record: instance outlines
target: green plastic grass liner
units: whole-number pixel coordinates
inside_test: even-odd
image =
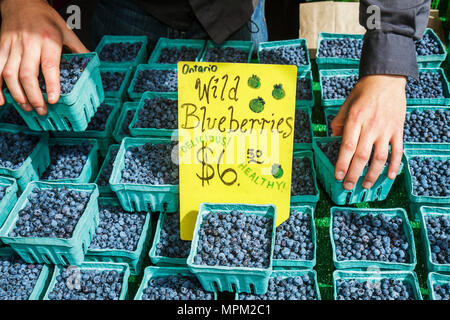
[[[427,283],[429,295],[429,300],[436,300],[436,293],[434,289],[435,284],[436,285],[442,285],[449,284],[450,282],[450,275],[446,274],[442,274],[434,272],[430,272],[428,275],[427,279]]]
[[[126,100],[127,96],[127,90],[131,77],[133,70],[132,68],[120,67],[115,67],[111,66],[109,67],[105,67],[101,66],[100,68],[100,72],[103,73],[116,73],[114,72],[125,73],[124,78],[120,86],[119,90],[115,91],[108,91],[104,90],[105,98],[113,98],[121,100]]]
[[[124,36],[114,35],[104,35],[94,51],[99,55],[102,51],[104,46],[111,43],[130,43],[141,42],[142,44],[138,52],[136,57],[133,61],[121,62],[115,62],[101,61],[101,65],[105,67],[127,67],[125,68],[134,67],[137,65],[145,62],[147,58],[147,45],[148,41],[146,36],[134,36],[128,35]]]
[[[346,39],[344,38],[352,39],[363,40],[363,34],[352,34],[332,33],[320,32],[318,37],[317,48],[316,62],[319,70],[326,69],[347,69],[358,68],[360,59],[351,58],[335,57],[325,57],[321,56],[321,46],[323,41],[333,39]]]
[[[414,238],[413,232],[405,210],[401,208],[389,209],[361,208],[339,207],[333,207],[330,209],[331,217],[329,230],[332,248],[333,262],[336,269],[368,270],[374,269],[374,268],[382,270],[393,270],[410,271],[414,270],[417,262]],[[402,222],[402,229],[409,245],[408,252],[411,260],[407,263],[382,261],[378,260],[338,260],[336,253],[336,243],[335,243],[333,230],[334,226],[335,211],[345,211],[363,216],[370,214],[374,214],[376,216],[383,214],[392,218],[397,217],[401,218]]]
[[[429,34],[432,39],[438,42],[439,50],[439,54],[426,55],[422,56],[417,55],[417,61],[420,68],[435,68],[440,66],[445,60],[447,55],[446,51],[442,42],[435,32],[431,28],[427,28],[424,34]]]
[[[310,160],[312,173],[314,182],[315,194],[313,195],[291,195],[291,205],[310,205],[315,209],[320,197],[320,192],[318,188],[317,181],[317,177],[315,167],[314,165],[313,152],[308,150],[298,150],[293,152],[293,159],[301,159],[306,157]]]
[[[408,148],[404,149],[405,176],[405,183],[409,201],[411,216],[413,220],[420,221],[420,206],[435,206],[442,207],[450,205],[450,197],[424,196],[419,196],[414,194],[412,184],[412,178],[409,164],[409,160],[416,157],[423,158],[430,158],[449,161],[450,157],[450,149],[427,149],[427,146],[420,146],[416,145],[413,149]]]
[[[210,291],[224,291],[242,293],[240,292],[259,294],[267,293],[269,277],[272,272],[274,243],[275,243],[275,235],[276,207],[272,205],[231,204],[223,204],[201,203],[199,209],[196,222],[191,246],[191,250],[187,260],[187,264],[192,273],[196,275],[205,290]],[[214,266],[198,265],[194,264],[194,258],[197,253],[199,237],[199,232],[203,223],[205,216],[211,213],[230,213],[233,209],[246,215],[256,215],[272,219],[272,235],[269,262],[268,268],[261,268]]]
[[[257,58],[260,64],[261,62],[262,64],[260,57],[260,52],[265,49],[271,49],[283,47],[288,46],[297,47],[299,46],[304,47],[306,53],[306,57],[307,63],[306,65],[297,66],[299,72],[300,71],[307,70],[311,70],[311,63],[308,50],[307,45],[306,39],[293,39],[289,40],[273,41],[259,43],[257,49]]]
[[[431,106],[438,105],[450,105],[450,89],[448,80],[442,68],[420,68],[418,72],[427,72],[438,73],[440,74],[443,86],[443,92],[444,98],[419,98],[415,99],[411,98],[407,98],[407,106],[416,105],[433,105]]]
[[[139,147],[147,143],[156,144],[167,144],[171,143],[170,139],[164,138],[127,138],[123,139],[116,158],[110,180],[109,180],[111,188],[116,194],[124,210],[131,212],[139,211],[156,212],[162,212],[166,210],[169,212],[175,212],[178,210],[179,198],[179,185],[150,185],[125,183],[121,182],[122,178],[122,171],[125,165],[125,154],[128,149],[132,147]]]
[[[355,271],[351,270],[345,271],[341,270],[337,270],[333,272],[333,280],[334,300],[337,300],[337,281],[341,279],[344,280],[356,280],[360,282],[364,282],[368,281],[374,283],[379,282],[384,279],[393,279],[402,281],[410,286],[414,294],[414,300],[423,300],[420,289],[417,276],[415,272],[411,271]]]
[[[6,244],[10,245],[22,258],[25,262],[32,263],[39,263],[69,265],[78,265],[82,263],[85,255],[99,222],[98,201],[98,187],[94,184],[76,184],[60,183],[38,182],[31,182],[19,198],[0,231],[0,240]],[[84,212],[77,223],[71,238],[65,239],[60,238],[38,237],[12,237],[8,236],[9,232],[13,230],[19,217],[19,212],[28,202],[28,195],[32,192],[34,188],[45,189],[50,189],[55,187],[60,188],[65,187],[72,190],[91,192],[90,198],[87,204]]]
[[[93,139],[83,139],[73,138],[69,139],[65,138],[54,138],[48,140],[49,147],[55,145],[80,145],[83,143],[87,143],[93,146],[87,157],[86,161],[80,174],[77,178],[70,179],[48,180],[44,179],[40,179],[40,181],[48,182],[63,183],[89,183],[94,176],[97,172],[98,166],[98,144],[97,140]]]
[[[131,136],[138,137],[166,137],[171,138],[173,134],[177,134],[178,129],[168,129],[146,128],[134,127],[139,120],[139,111],[145,107],[145,103],[147,99],[159,98],[163,98],[168,99],[174,101],[178,101],[178,96],[176,92],[172,93],[165,93],[145,92],[141,98],[133,118],[129,126],[129,129]]]
[[[179,214],[179,212],[173,213],[164,212],[159,215],[152,246],[149,253],[149,256],[152,263],[158,266],[174,266],[187,267],[187,258],[174,258],[170,257],[160,256],[156,254],[157,246],[160,242],[161,237],[161,233],[164,223],[166,216],[172,214]]]
[[[138,102],[139,102],[141,98],[145,92],[153,92],[151,91],[139,92],[135,92],[134,89],[135,83],[139,74],[140,71],[144,70],[148,70],[152,69],[157,70],[177,70],[177,65],[159,64],[153,63],[151,64],[141,64],[137,66],[132,78],[131,82],[128,88],[128,97],[132,100]],[[160,92],[156,92],[154,93],[158,93]]]
[[[250,63],[251,61],[254,45],[252,41],[231,40],[223,42],[222,44],[218,45],[212,41],[208,40],[205,47],[200,59],[201,62],[208,62],[210,61],[205,61],[205,57],[207,52],[209,48],[233,48],[241,50],[248,52],[248,56],[247,63]],[[215,62],[210,62],[213,63]]]
[[[155,267],[152,266],[145,268],[143,278],[138,290],[133,300],[142,300],[143,293],[148,286],[149,279],[155,278],[168,277],[178,275],[188,277],[195,277],[195,275],[190,272],[188,268],[184,267]],[[217,292],[213,290],[214,294],[214,300],[217,300]]]
[[[55,137],[68,138],[77,138],[94,139],[98,140],[98,148],[102,156],[105,156],[108,150],[110,144],[112,144],[112,136],[114,128],[120,110],[121,104],[121,100],[109,98],[104,101],[105,104],[112,106],[112,110],[107,119],[105,124],[105,128],[103,131],[93,130],[86,130],[82,132],[61,132],[55,133]]]
[[[313,258],[310,260],[300,260],[278,259],[273,258],[273,267],[281,267],[289,269],[313,269],[316,264],[317,251],[316,230],[314,218],[314,207],[307,205],[290,205],[290,211],[294,210],[298,212],[309,215],[311,219],[311,234],[312,242],[314,246],[313,251]],[[273,272],[271,276],[274,276]]]
[[[130,270],[128,265],[124,263],[117,263],[95,262],[85,262],[77,266],[81,270],[109,271],[116,271],[120,274],[123,274],[123,278],[121,286],[121,292],[118,300],[126,300],[128,293],[128,282],[130,275]],[[54,271],[49,285],[42,300],[49,300],[48,296],[53,290],[57,282],[56,279],[61,272],[64,267],[62,266],[56,266]],[[72,270],[76,268],[74,266]]]
[[[81,131],[85,130],[91,118],[95,113],[99,105],[104,99],[104,94],[99,67],[100,63],[97,54],[95,53],[75,54],[63,54],[62,57],[70,60],[75,56],[83,56],[91,58],[87,66],[70,92],[66,94],[61,94],[57,104],[51,104],[47,103],[48,110],[48,114],[44,116],[39,116],[35,110],[29,112],[25,111],[15,102],[13,104],[30,129],[37,131]],[[48,102],[46,92],[43,92],[44,100]]]
[[[307,116],[309,124],[309,130],[311,137],[311,142],[313,139],[314,135],[313,126],[311,118],[312,112],[311,108],[307,107],[296,107],[295,113],[298,110],[300,110],[307,114]],[[296,143],[295,140],[295,118],[294,121],[294,142],[293,149],[294,151],[303,150],[311,150],[312,148],[312,143],[308,143],[304,142]]]
[[[321,297],[317,279],[317,272],[314,270],[297,270],[294,269],[290,270],[273,270],[272,274],[271,274],[270,278],[275,278],[280,277],[283,279],[293,278],[295,277],[307,275],[310,279],[313,279],[314,283],[314,289],[316,293],[315,301],[316,300],[321,300]],[[235,300],[240,300],[239,298],[239,294],[235,292]],[[278,260],[274,260],[274,262],[276,261]]]
[[[428,217],[450,216],[450,207],[433,207],[423,206],[420,207],[421,229],[421,234],[424,253],[426,261],[427,270],[430,272],[434,271],[437,272],[441,272],[450,273],[450,264],[442,264],[432,261],[431,247],[430,242],[428,237],[429,235],[426,223],[425,217],[430,216]]]
[[[313,77],[311,69],[306,71],[298,70],[297,78],[297,82],[298,81],[303,78],[307,79],[310,85],[311,91],[311,99],[303,99],[297,100],[297,97],[296,100],[296,107],[307,107],[311,108],[314,107],[315,99],[314,101],[313,81]]]
[[[416,146],[423,146],[430,149],[445,149],[450,148],[450,141],[446,142],[447,143],[431,142],[432,143],[426,142],[408,142],[404,141],[404,148],[416,148]],[[450,106],[413,106],[411,107],[407,107],[406,113],[410,113],[414,111],[414,110],[418,110],[423,112],[428,111],[435,111],[440,109],[443,110],[450,110]]]
[[[28,299],[29,300],[41,300],[42,297],[45,291],[43,290],[46,288],[50,279],[49,275],[50,271],[50,267],[44,264],[43,263],[41,271],[38,278]],[[5,250],[1,251],[0,252],[0,258],[15,255],[15,252],[10,248],[6,248]]]
[[[7,132],[15,134],[21,132],[27,135],[33,135],[41,138],[31,153],[18,169],[15,170],[4,167],[0,167],[0,175],[2,175],[15,178],[19,187],[19,190],[23,191],[29,182],[35,180],[36,182],[50,164],[50,160],[48,142],[48,134],[44,133],[36,132],[26,129],[20,131],[16,129],[0,128],[0,132]]]
[[[94,183],[98,185],[98,187],[100,196],[114,196],[115,194],[111,189],[109,182],[107,186],[101,186],[97,184],[99,179],[103,171],[107,166],[109,162],[112,152],[119,149],[120,145],[115,144],[110,146],[102,164],[98,172],[98,174],[95,180],[94,179]]]
[[[113,131],[113,136],[114,140],[118,143],[121,143],[124,137],[128,136],[127,134],[123,132],[122,127],[122,125],[125,119],[128,112],[128,111],[132,110],[136,110],[138,106],[138,102],[125,102],[122,106],[120,110],[120,113],[117,120],[115,127]]]
[[[329,122],[328,117],[331,116],[334,118],[337,114],[340,108],[339,107],[335,108],[336,107],[332,107],[328,108],[324,108],[324,115],[326,127],[327,128],[326,133],[327,136],[332,136],[332,132],[331,132],[327,129],[330,127],[330,123]]]
[[[383,168],[377,180],[370,189],[365,189],[361,186],[369,167],[365,167],[360,177],[352,190],[349,191],[343,188],[343,181],[336,180],[334,173],[335,169],[330,161],[317,144],[318,142],[324,145],[335,140],[341,140],[341,137],[313,137],[313,147],[315,164],[319,179],[325,190],[330,196],[333,202],[339,205],[353,204],[357,203],[375,201],[380,201],[385,200],[395,180],[390,180],[387,175],[388,171],[388,164]],[[399,172],[400,172],[403,166],[401,162]]]
[[[359,70],[357,69],[335,69],[333,70],[319,70],[319,79],[321,91],[320,90],[321,103],[324,108],[331,106],[339,106],[339,107],[343,104],[346,99],[345,98],[339,99],[325,99],[323,93],[323,86],[324,78],[329,77],[344,77],[342,78],[349,77],[353,75],[359,76]]]
[[[11,210],[17,201],[17,197],[18,187],[15,179],[6,177],[0,176],[0,187],[6,187],[4,197],[0,201],[0,229],[8,216]]]
[[[122,263],[127,263],[129,266],[131,275],[138,275],[142,268],[143,263],[149,244],[152,230],[151,227],[151,218],[149,213],[147,213],[145,219],[142,231],[135,250],[131,251],[123,249],[96,249],[88,248],[85,258],[85,261]],[[114,198],[99,198],[99,205],[110,205],[120,207],[120,204],[118,200]]]
[[[169,64],[167,63],[162,63],[158,61],[164,48],[167,48],[174,49],[172,48],[181,49],[182,47],[198,49],[200,51],[194,61],[199,61],[202,55],[204,46],[205,46],[206,42],[205,40],[178,39],[171,39],[161,37],[158,41],[149,58],[147,63],[152,63]]]

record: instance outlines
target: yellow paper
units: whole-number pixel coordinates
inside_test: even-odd
[[[182,62],[178,64],[178,124],[179,146],[181,239],[191,241],[200,202],[225,203],[274,204],[277,210],[277,226],[289,217],[290,191],[292,163],[297,67],[292,66],[253,64]]]

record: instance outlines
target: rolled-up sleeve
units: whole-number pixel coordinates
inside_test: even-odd
[[[360,0],[360,24],[367,29],[364,38],[364,42],[362,50],[359,72],[360,77],[375,74],[383,74],[402,75],[415,78],[418,78],[418,68],[414,41],[421,38],[425,30],[428,20],[431,0]]]

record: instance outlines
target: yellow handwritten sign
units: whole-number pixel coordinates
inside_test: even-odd
[[[181,239],[191,241],[200,202],[225,203],[275,204],[277,209],[277,226],[289,217],[290,192],[293,145],[297,67],[293,66],[194,62],[179,62],[178,67],[178,128],[179,144]]]

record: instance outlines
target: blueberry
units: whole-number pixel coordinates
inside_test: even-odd
[[[351,75],[349,76],[328,76],[324,77],[321,84],[322,94],[324,99],[346,99],[352,90],[354,86],[358,80],[358,75]]]
[[[5,110],[0,119],[0,123],[4,123],[17,125],[22,126],[26,126],[26,124],[22,117],[17,111],[15,107],[11,105],[6,105],[4,106]]]
[[[159,57],[157,62],[160,63],[176,64],[180,61],[195,61],[200,52],[200,48],[195,48],[183,46],[179,47],[167,48],[162,49]]]
[[[341,279],[337,280],[336,284],[337,300],[415,300],[415,297],[412,288],[409,283],[400,280],[389,278],[379,280],[363,281],[355,279]]]
[[[428,158],[426,157],[414,157],[408,160],[411,175],[412,193],[417,196],[450,197],[450,160]]]
[[[248,62],[249,52],[245,50],[229,47],[212,47],[208,48],[204,56],[203,61],[208,62],[225,62],[244,63]]]
[[[446,143],[450,142],[450,110],[439,109],[435,110],[424,110],[422,111],[416,109],[406,114],[404,129],[404,142],[433,143]]]
[[[107,163],[103,168],[99,175],[97,182],[98,186],[105,186],[109,185],[109,180],[113,169],[113,165],[117,155],[119,148],[112,148],[109,154],[109,158],[104,160],[108,162]]]
[[[179,101],[165,98],[153,98],[151,99],[146,99],[142,108],[138,112],[138,121],[135,123],[134,128],[145,128],[168,129],[178,129],[178,102]]]
[[[259,55],[260,59],[260,63],[267,64],[277,64],[303,66],[308,64],[306,50],[307,50],[305,46],[299,45],[296,46],[290,45],[283,46],[274,48],[264,48],[260,51]]]
[[[109,104],[105,103],[101,103],[93,117],[91,119],[86,129],[88,131],[104,131],[106,127],[106,123],[113,110],[113,106]]]
[[[441,264],[450,264],[450,250],[449,246],[450,232],[450,215],[435,215],[431,216],[429,215],[425,216],[425,222],[431,249],[431,258],[434,263]]]
[[[450,300],[450,283],[444,283],[442,284],[434,284],[433,288],[435,295],[436,300]]]
[[[294,143],[311,143],[312,141],[311,130],[310,122],[308,114],[304,111],[296,108],[295,112],[294,135]]]
[[[124,72],[116,72],[118,71],[112,72],[106,71],[102,71],[101,74],[102,82],[104,91],[116,91],[120,90],[122,83],[124,80],[126,73]]]
[[[148,69],[144,70],[140,70],[138,71],[133,90],[134,92],[141,93],[148,91],[159,92],[173,92],[177,91],[177,73],[176,69],[163,70],[155,69]]]
[[[444,98],[443,80],[441,76],[438,72],[426,71],[420,71],[418,80],[411,78],[408,79],[406,86],[406,97],[412,99],[421,99]]]
[[[156,244],[156,248],[155,255],[160,256],[174,258],[187,258],[190,252],[191,246],[191,241],[185,241],[180,239],[180,216],[179,212],[175,213],[166,213],[163,224],[161,229],[159,242]]]
[[[306,78],[298,78],[297,80],[296,93],[296,100],[311,100],[312,98],[312,90],[310,81]]]
[[[129,126],[133,118],[136,111],[135,109],[132,110],[127,110],[126,116],[125,117],[121,125],[121,130],[122,128],[121,134],[130,135]]]
[[[15,170],[19,168],[22,164],[30,155],[38,143],[39,141],[39,137],[35,135],[29,135],[22,133],[12,133],[4,131],[0,133],[0,167],[9,168],[7,169]]]
[[[438,41],[433,38],[430,33],[425,32],[422,38],[418,40],[415,41],[416,52],[418,56],[424,56],[431,55],[442,54],[445,52],[442,52]]]
[[[99,53],[99,57],[101,61],[110,62],[129,62],[135,60],[141,47],[143,43],[141,42],[118,42],[112,43],[107,44],[103,47],[101,52]]]
[[[302,158],[293,158],[292,173],[291,192],[291,196],[304,195],[315,195],[316,193],[311,160],[307,156]]]
[[[363,39],[358,39],[343,37],[344,38],[328,39],[323,39],[320,44],[318,52],[318,57],[328,57],[343,58],[360,59],[363,43]]]

